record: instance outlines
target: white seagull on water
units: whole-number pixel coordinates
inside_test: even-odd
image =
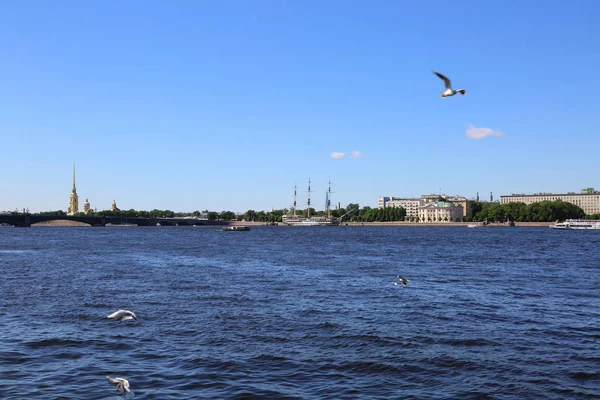
[[[132,312],[127,310],[119,310],[107,316],[107,318],[116,320],[121,321],[127,320],[129,319],[133,319],[137,320],[136,314]]]
[[[453,96],[458,93],[465,95],[467,91],[463,89],[453,90],[451,86],[451,82],[447,77],[440,73],[435,71],[432,72],[438,76],[438,77],[444,81],[446,90],[442,92],[439,93],[441,93],[441,97],[444,98],[449,96]]]
[[[126,379],[122,378],[113,378],[109,376],[105,376],[109,382],[110,383],[115,386],[116,390],[120,392],[121,393],[130,392],[130,385],[128,381]]]

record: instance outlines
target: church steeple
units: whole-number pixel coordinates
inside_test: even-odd
[[[76,192],[76,182],[75,165],[75,161],[73,164],[73,185],[72,192]]]
[[[76,192],[75,170],[75,161],[73,164],[73,182],[72,191],[70,197],[69,206],[68,210],[67,215],[73,215],[77,213],[78,211],[78,196]]]

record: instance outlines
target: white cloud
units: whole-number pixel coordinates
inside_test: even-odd
[[[352,150],[352,155],[350,156],[354,159],[357,159],[364,158],[364,157],[360,151],[355,151],[357,150],[353,151]]]
[[[331,158],[336,159],[340,159],[344,157],[345,155],[345,153],[341,152],[332,152],[330,155]]]
[[[490,128],[477,128],[470,124],[466,131],[466,136],[471,139],[478,140],[483,138],[487,136],[504,136],[503,132],[493,130]]]

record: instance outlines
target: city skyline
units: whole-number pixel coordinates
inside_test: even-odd
[[[494,195],[492,191],[489,194],[489,199],[477,192],[475,196],[471,197],[455,194],[442,193],[441,187],[439,193],[424,193],[418,196],[379,196],[377,204],[372,208],[381,208],[381,199],[396,200],[419,200],[425,197],[438,196],[443,197],[447,197],[451,199],[455,196],[464,200],[480,201],[484,203],[489,202],[494,202],[501,203],[501,197],[512,197],[519,196],[532,197],[548,195],[577,195],[585,193],[591,194],[600,193],[592,187],[587,187],[578,192],[570,191],[562,193],[555,193],[547,192],[514,194],[516,193]],[[97,207],[91,207],[87,197],[85,198],[84,209],[78,210],[78,194],[76,190],[76,173],[75,162],[73,162],[72,179],[72,189],[69,198],[69,205],[66,212],[68,216],[81,212],[87,213],[87,210],[98,211]],[[298,190],[297,184],[294,189],[295,197],[289,206],[270,208],[279,210],[284,209],[293,210],[293,204],[296,200],[296,210],[304,210],[308,208],[309,189],[313,187],[310,179],[305,192],[307,202],[298,201]],[[22,212],[32,212],[55,211],[64,210],[60,208],[54,208],[42,210],[30,210],[29,207],[16,207],[13,211]],[[318,211],[326,210],[327,205],[323,203],[323,207],[311,200],[310,207]],[[228,209],[207,209],[203,208],[202,210],[213,211],[232,211],[237,214],[241,214],[253,208],[235,211]],[[343,204],[340,202],[331,203],[331,209],[341,208],[345,208],[350,202]],[[116,203],[116,199],[113,199],[110,207],[106,208],[101,208],[101,210],[118,210]],[[166,209],[176,212],[189,212],[200,211],[200,209],[188,210],[177,210],[167,207]],[[126,208],[141,211],[149,211],[152,209],[145,209],[132,207]],[[258,208],[257,211],[269,211],[269,208]],[[329,189],[325,194],[325,199],[328,199]],[[7,209],[2,211],[11,211],[14,209]],[[314,194],[314,189],[309,191]],[[358,205],[362,207],[368,204]]]
[[[98,209],[108,209],[115,198],[122,209],[217,210],[243,211],[291,208],[294,185],[298,186],[298,207],[305,204],[308,178],[312,183],[311,205],[322,210],[329,179],[332,183],[332,205],[354,203],[376,207],[379,196],[414,197],[430,193],[486,198],[514,193],[577,192],[586,187],[598,187],[595,149],[599,146],[596,119],[598,81],[593,79],[600,56],[594,49],[600,29],[595,22],[600,3],[585,0],[574,7],[558,1],[545,2],[544,8],[511,0],[493,5],[474,2],[411,4],[375,2],[366,7],[339,2],[290,4],[268,1],[251,4],[198,4],[189,0],[167,5],[158,1],[106,2],[101,7],[80,3],[5,3],[0,6],[0,47],[4,56],[0,68],[0,129],[4,151],[0,161],[0,210],[67,210],[72,161],[77,162],[77,193]],[[451,78],[454,87],[467,89],[467,95],[441,98],[442,82],[431,71],[436,70]]]

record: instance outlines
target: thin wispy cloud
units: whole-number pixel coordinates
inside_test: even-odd
[[[365,157],[364,156],[360,151],[354,150],[348,156],[348,158],[356,159],[360,159]],[[342,152],[333,152],[328,156],[333,159],[341,159],[345,157],[346,157],[346,153]]]
[[[490,128],[485,128],[481,127],[479,128],[470,124],[466,131],[466,136],[471,139],[478,140],[488,136],[505,136],[505,134],[499,131],[493,130]]]
[[[352,155],[350,156],[354,159],[357,159],[364,158],[364,157],[360,151],[355,151],[357,150],[353,151],[352,150]]]

